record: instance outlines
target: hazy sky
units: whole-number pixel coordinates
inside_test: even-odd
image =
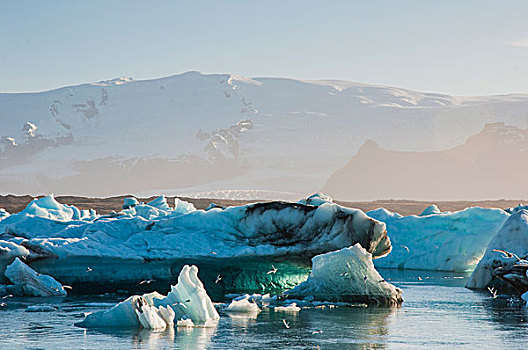
[[[0,2],[0,92],[39,91],[62,86],[113,78],[122,75],[145,79],[177,74],[190,70],[198,70],[207,73],[233,73],[246,76],[274,76],[307,79],[339,79],[462,95],[476,95],[519,92],[528,94],[528,1],[316,1],[261,1],[239,0],[207,1],[34,1],[19,0]]]

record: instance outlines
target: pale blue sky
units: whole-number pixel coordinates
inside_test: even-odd
[[[33,1],[0,1],[0,92],[39,91],[62,86],[113,78],[123,75],[143,79],[172,75],[196,69],[206,73],[232,73],[253,77],[264,76],[291,77],[303,79],[339,79],[462,95],[476,95],[519,92],[528,94],[528,1],[288,1],[225,0],[221,1]]]

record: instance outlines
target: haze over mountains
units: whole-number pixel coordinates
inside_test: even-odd
[[[346,166],[332,174],[323,190],[328,193],[344,198],[356,197],[360,198],[381,197],[399,198],[406,197],[411,198],[445,200],[459,200],[468,199],[475,200],[487,198],[528,198],[528,188],[525,184],[525,179],[528,172],[528,130],[523,130],[500,123],[486,125],[480,133],[471,137],[462,145],[447,150],[426,152],[394,151],[381,148],[376,142],[367,141],[352,158]]]
[[[511,150],[526,146],[526,132],[519,130],[528,127],[528,95],[515,95],[480,97],[459,97],[341,81],[309,81],[273,78],[247,78],[224,74],[205,75],[195,71],[165,78],[141,81],[123,78],[35,93],[0,94],[0,192],[20,194],[46,193],[105,196],[127,193],[203,194],[208,196],[294,198],[320,190],[335,171],[341,168],[359,151],[346,168],[334,174],[325,188],[338,199],[360,200],[385,198],[438,199],[523,197],[528,192],[499,186],[481,192],[479,183],[468,180],[476,174],[495,179],[500,174],[506,183],[517,182],[519,176],[497,170],[520,160],[526,153]],[[406,151],[425,152],[436,160],[427,166],[430,171],[408,176],[409,163],[422,162],[424,157]],[[440,175],[445,181],[448,167],[460,167],[464,181],[453,175],[449,180],[467,189],[466,193],[452,185],[440,186],[435,182]],[[431,183],[439,192],[422,193],[413,187],[424,181],[419,175],[430,176]],[[496,124],[483,129],[486,123],[504,122],[506,126]],[[395,175],[412,184],[402,186]],[[482,131],[463,146],[467,139]],[[512,140],[514,146],[505,146]]]

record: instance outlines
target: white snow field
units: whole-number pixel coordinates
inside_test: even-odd
[[[224,196],[267,198],[298,198],[323,187],[329,176],[344,165],[366,140],[372,139],[385,149],[424,151],[446,149],[463,143],[470,136],[479,132],[486,123],[501,122],[521,128],[527,127],[528,95],[516,95],[477,97],[459,97],[341,81],[309,81],[273,78],[248,78],[227,74],[205,74],[190,72],[164,78],[141,81],[124,78],[66,87],[38,93],[0,93],[0,193],[66,193],[91,196],[106,196],[127,193],[201,194],[219,192]]]
[[[493,237],[487,246],[484,256],[480,261],[467,282],[466,287],[474,289],[483,289],[498,283],[492,283],[494,278],[493,270],[500,267],[507,269],[512,267],[520,258],[525,260],[528,256],[528,210],[524,209],[520,209],[512,214],[500,229]]]
[[[232,288],[253,291],[263,291],[270,287],[282,288],[295,286],[305,278],[313,256],[359,243],[377,258],[390,253],[391,246],[384,224],[369,217],[360,210],[347,208],[331,203],[323,203],[317,206],[288,202],[264,202],[223,209],[196,210],[192,204],[176,199],[174,208],[169,206],[163,196],[147,204],[139,203],[134,199],[126,198],[123,212],[100,216],[93,211],[81,211],[72,206],[60,204],[51,196],[33,200],[23,211],[9,216],[0,222],[0,271],[16,257],[23,259],[37,271],[49,274],[67,284],[111,285],[134,283],[148,279],[171,280],[183,265],[195,262],[209,279],[214,280],[219,273],[224,277],[219,285],[226,289]],[[269,273],[274,263],[276,267],[274,273]]]
[[[167,297],[155,292],[139,296],[135,295],[107,310],[97,312],[87,315],[84,320],[75,325],[88,328],[113,327],[141,327],[149,329],[162,329],[173,326],[175,321],[190,320],[187,325],[204,326],[219,319],[219,315],[198,276],[198,267],[185,265],[178,276],[178,282],[175,286],[171,286],[171,290]]]
[[[313,297],[319,300],[364,302],[368,304],[387,305],[399,305],[402,301],[402,290],[384,280],[374,267],[372,255],[364,249],[359,244],[336,251],[316,256],[312,260],[312,270],[307,280],[286,293],[293,297]]]

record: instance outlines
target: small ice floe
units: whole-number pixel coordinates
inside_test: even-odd
[[[132,296],[107,310],[97,312],[87,315],[85,319],[74,325],[87,328],[108,327],[142,327],[148,329],[162,329],[173,326],[176,320],[176,326],[206,326],[213,321],[218,320],[219,316],[197,275],[199,269],[195,266],[185,265],[180,273],[177,284],[171,287],[171,292],[166,296],[154,292],[138,296]]]
[[[301,309],[298,305],[297,307],[297,303],[293,303],[283,306],[277,306],[273,308],[274,311],[279,312],[297,312],[301,311]]]
[[[241,313],[248,313],[253,314],[261,312],[261,310],[256,303],[252,302],[251,302],[247,299],[242,299],[240,300],[233,300],[228,306],[228,307],[224,310],[228,312]]]
[[[177,327],[188,328],[196,327],[195,326],[195,325],[191,319],[185,318],[187,319],[181,319],[177,321]]]
[[[31,305],[27,307],[25,311],[28,312],[52,312],[57,310],[58,308],[52,305],[44,304],[40,304],[42,305]]]
[[[47,275],[39,274],[24,263],[17,257],[5,270],[4,275],[14,284],[6,286],[6,289],[11,291],[11,294],[26,296],[44,297],[57,296],[66,296],[67,293],[61,284],[52,277]]]

